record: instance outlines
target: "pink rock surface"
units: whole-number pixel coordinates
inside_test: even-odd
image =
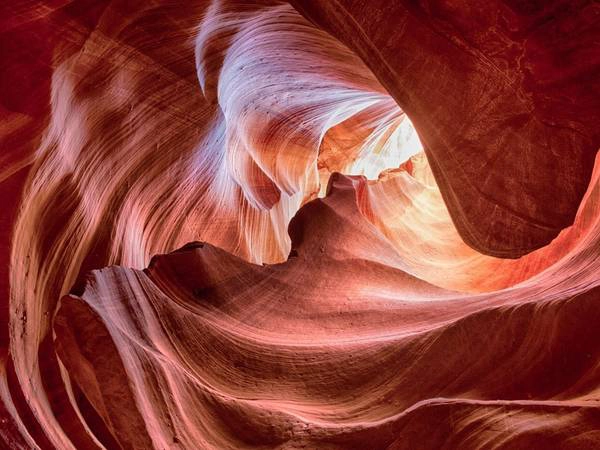
[[[130,448],[490,449],[588,449],[600,446],[599,271],[600,207],[599,118],[600,11],[596,2],[421,1],[295,0],[128,1],[10,2],[0,7],[0,200],[0,447],[57,449]]]

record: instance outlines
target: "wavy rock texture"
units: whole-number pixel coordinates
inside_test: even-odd
[[[546,1],[478,0],[471,2],[456,1],[318,0],[291,0],[305,15],[355,50],[372,69],[420,130],[428,157],[455,223],[465,241],[483,253],[504,257],[517,257],[549,243],[561,229],[571,224],[581,197],[587,186],[600,138],[597,125],[600,120],[598,99],[600,54],[598,50],[598,3],[591,1]],[[555,184],[563,187],[558,193]]]
[[[600,319],[599,298],[600,199],[599,122],[600,7],[593,1],[329,1],[221,0],[186,2],[178,0],[57,2],[11,2],[0,9],[0,114],[0,192],[4,209],[0,222],[0,331],[0,438],[5,448],[131,448],[490,449],[588,449],[600,446]]]

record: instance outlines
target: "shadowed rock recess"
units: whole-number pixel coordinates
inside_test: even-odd
[[[83,0],[15,1],[0,4],[0,442],[0,449],[356,449],[600,449],[600,97],[600,3],[589,0],[289,0]]]

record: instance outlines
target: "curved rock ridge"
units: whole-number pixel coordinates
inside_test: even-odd
[[[441,289],[403,272],[394,248],[358,211],[356,196],[361,180],[334,175],[327,197],[306,204],[289,225],[293,251],[285,263],[257,267],[207,243],[190,244],[171,254],[156,257],[144,272],[115,266],[90,273],[83,293],[64,297],[54,321],[55,343],[59,357],[112,436],[124,448],[172,447],[233,448],[427,448],[589,448],[600,439],[598,398],[600,343],[595,337],[600,318],[597,268],[583,251],[569,257],[569,263],[589,263],[576,282],[556,268],[546,275],[544,295],[534,283],[475,297]]]
[[[519,2],[504,0],[449,1],[325,0],[291,0],[300,12],[357,52],[410,117],[421,134],[426,151],[445,201],[463,239],[480,252],[498,257],[515,258],[548,244],[562,229],[571,224],[588,183],[600,139],[597,125],[600,121],[600,84],[599,3],[592,0]]]
[[[0,5],[0,359],[0,447],[14,449],[200,449],[593,448],[600,445],[598,405],[598,263],[600,204],[599,7],[594,1],[512,2],[508,1],[220,0],[62,0],[47,2],[17,0]]]
[[[324,32],[314,27],[285,2],[213,2],[184,5],[165,2],[152,5],[113,2],[104,9],[79,51],[72,54],[56,47],[50,88],[48,123],[30,171],[12,238],[10,283],[11,295],[10,351],[15,356],[15,371],[28,407],[47,433],[58,429],[50,399],[44,398],[44,383],[37,359],[37,350],[50,336],[50,321],[59,298],[81,282],[86,271],[117,263],[142,269],[154,254],[168,252],[192,240],[203,239],[256,263],[282,261],[289,251],[288,223],[302,203],[318,194],[326,169],[319,174],[317,159],[326,131],[363,111],[373,147],[386,145],[387,138],[403,120],[402,112],[356,55]],[[58,431],[48,439],[60,447],[69,447],[69,440]],[[44,370],[62,378],[58,362]]]

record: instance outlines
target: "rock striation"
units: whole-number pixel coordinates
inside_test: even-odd
[[[600,445],[599,249],[600,245],[600,75],[600,8],[595,1],[474,1],[294,0],[18,1],[0,6],[0,309],[0,447],[15,449],[293,449],[491,449],[589,449]]]

